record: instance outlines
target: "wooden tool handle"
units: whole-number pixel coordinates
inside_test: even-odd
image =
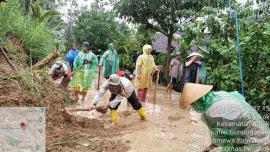
[[[156,83],[155,83],[154,96],[154,100],[153,100],[155,104],[156,100],[156,93],[157,87],[159,80],[159,75],[160,71],[158,71],[157,74]]]

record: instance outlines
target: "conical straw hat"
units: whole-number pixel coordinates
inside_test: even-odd
[[[203,96],[210,91],[213,87],[212,85],[206,85],[191,83],[186,83],[184,86],[183,91],[181,96],[180,105],[181,107],[185,107],[185,106],[189,105],[197,100]]]
[[[198,56],[202,58],[204,57],[200,54],[196,52],[194,52],[187,56],[187,58],[189,58],[194,56]]]

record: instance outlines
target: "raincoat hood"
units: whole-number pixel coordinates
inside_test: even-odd
[[[182,39],[182,36],[178,34],[174,33],[176,34],[173,34],[173,40],[177,42],[178,43],[180,43]]]
[[[150,55],[151,52],[151,50],[149,54],[147,54],[150,48],[152,51],[152,46],[147,44],[143,46],[143,55]]]
[[[114,48],[113,47],[114,43],[109,43],[108,47],[109,48],[107,49],[112,51],[116,49]]]
[[[190,105],[194,108],[194,110],[197,112],[201,113],[206,112],[209,107],[215,102],[220,99],[220,96],[219,96],[214,92],[211,91],[209,92],[205,95],[200,98],[195,102]]]
[[[136,62],[136,72],[135,85],[136,87],[141,89],[145,88],[149,88],[152,87],[152,73],[154,69],[156,66],[154,60],[154,58],[150,53],[152,49],[151,45],[146,44],[146,45],[143,46],[143,54],[139,56]],[[139,79],[138,80],[138,75],[142,77]],[[147,54],[147,51],[149,51],[149,54]],[[139,69],[141,70],[138,70]]]
[[[111,74],[115,74],[119,69],[119,65],[120,61],[119,57],[115,48],[113,47],[114,43],[110,43],[109,45],[108,43],[108,50],[104,52],[104,53],[101,60],[101,65],[103,65],[103,70],[102,75],[106,78],[110,76]]]

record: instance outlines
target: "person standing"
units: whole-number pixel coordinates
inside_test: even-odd
[[[119,57],[115,48],[115,44],[114,43],[110,43],[108,46],[108,50],[104,52],[104,54],[103,55],[100,63],[99,66],[103,66],[103,71],[102,73],[104,78],[108,79],[111,74],[115,74],[119,69]]]
[[[184,81],[179,81],[184,83],[179,85],[184,87],[185,83],[197,83],[201,84],[205,82],[205,78],[206,74],[205,69],[201,60],[203,57],[202,55],[196,52],[192,52],[187,58],[187,62],[186,60],[184,70],[185,70],[184,75],[180,78],[185,80]],[[200,114],[195,111],[191,106],[189,109],[190,118],[190,122],[198,123],[197,119],[198,118]],[[182,102],[180,97],[180,104]],[[182,90],[179,91],[182,93]]]
[[[177,77],[179,73],[180,61],[180,52],[176,52],[175,54],[175,58],[172,59],[170,63],[169,71],[170,81],[167,87],[167,93],[171,94],[173,87],[176,83]]]
[[[148,90],[148,89],[152,87],[152,75],[155,71],[159,71],[158,70],[154,61],[154,57],[151,55],[152,47],[152,46],[147,44],[143,46],[143,54],[139,56],[136,62],[136,70],[135,83],[135,87],[138,88],[137,94],[139,101],[144,102],[145,102],[146,97]]]
[[[88,90],[91,86],[94,78],[94,74],[97,66],[98,65],[98,61],[97,56],[88,48],[90,47],[89,42],[83,42],[82,45],[82,50],[76,57],[73,63],[74,67],[74,72],[71,74],[73,75],[70,83],[75,93],[75,101],[78,101],[79,97],[79,96],[77,95],[82,94],[82,101],[84,101],[84,99],[88,91]],[[82,87],[82,92],[81,90]]]
[[[206,75],[204,74],[206,73],[202,63],[201,58],[203,58],[203,56],[201,54],[194,52],[187,57],[187,62],[186,60],[185,65],[186,71],[184,77],[184,83],[188,82],[193,83],[204,83]]]
[[[79,51],[77,49],[75,43],[74,45],[73,43],[71,48],[65,56],[64,59],[65,61],[69,62],[69,65],[72,71],[73,71],[73,62],[77,55],[78,55]]]

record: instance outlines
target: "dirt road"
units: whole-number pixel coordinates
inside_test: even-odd
[[[190,121],[189,109],[182,109],[178,107],[179,93],[174,91],[170,96],[166,92],[166,88],[162,86],[158,86],[157,93],[157,103],[153,104],[153,91],[150,91],[146,101],[143,105],[145,109],[147,117],[147,121],[141,121],[137,112],[127,105],[126,101],[122,102],[119,108],[119,119],[117,125],[112,127],[122,128],[121,129],[120,135],[113,138],[110,137],[110,140],[120,140],[130,146],[129,152],[199,152],[209,145],[210,141],[207,127],[200,121],[199,115],[196,117],[197,123]],[[110,116],[109,112],[103,115],[94,111],[89,112],[76,112],[71,114],[97,119],[98,119],[104,122],[106,128],[110,128]],[[87,107],[91,102],[91,100],[96,92],[93,88],[92,91],[89,91],[84,104]],[[108,99],[110,94],[111,93],[107,92],[104,100]],[[93,86],[96,86],[96,81]]]

